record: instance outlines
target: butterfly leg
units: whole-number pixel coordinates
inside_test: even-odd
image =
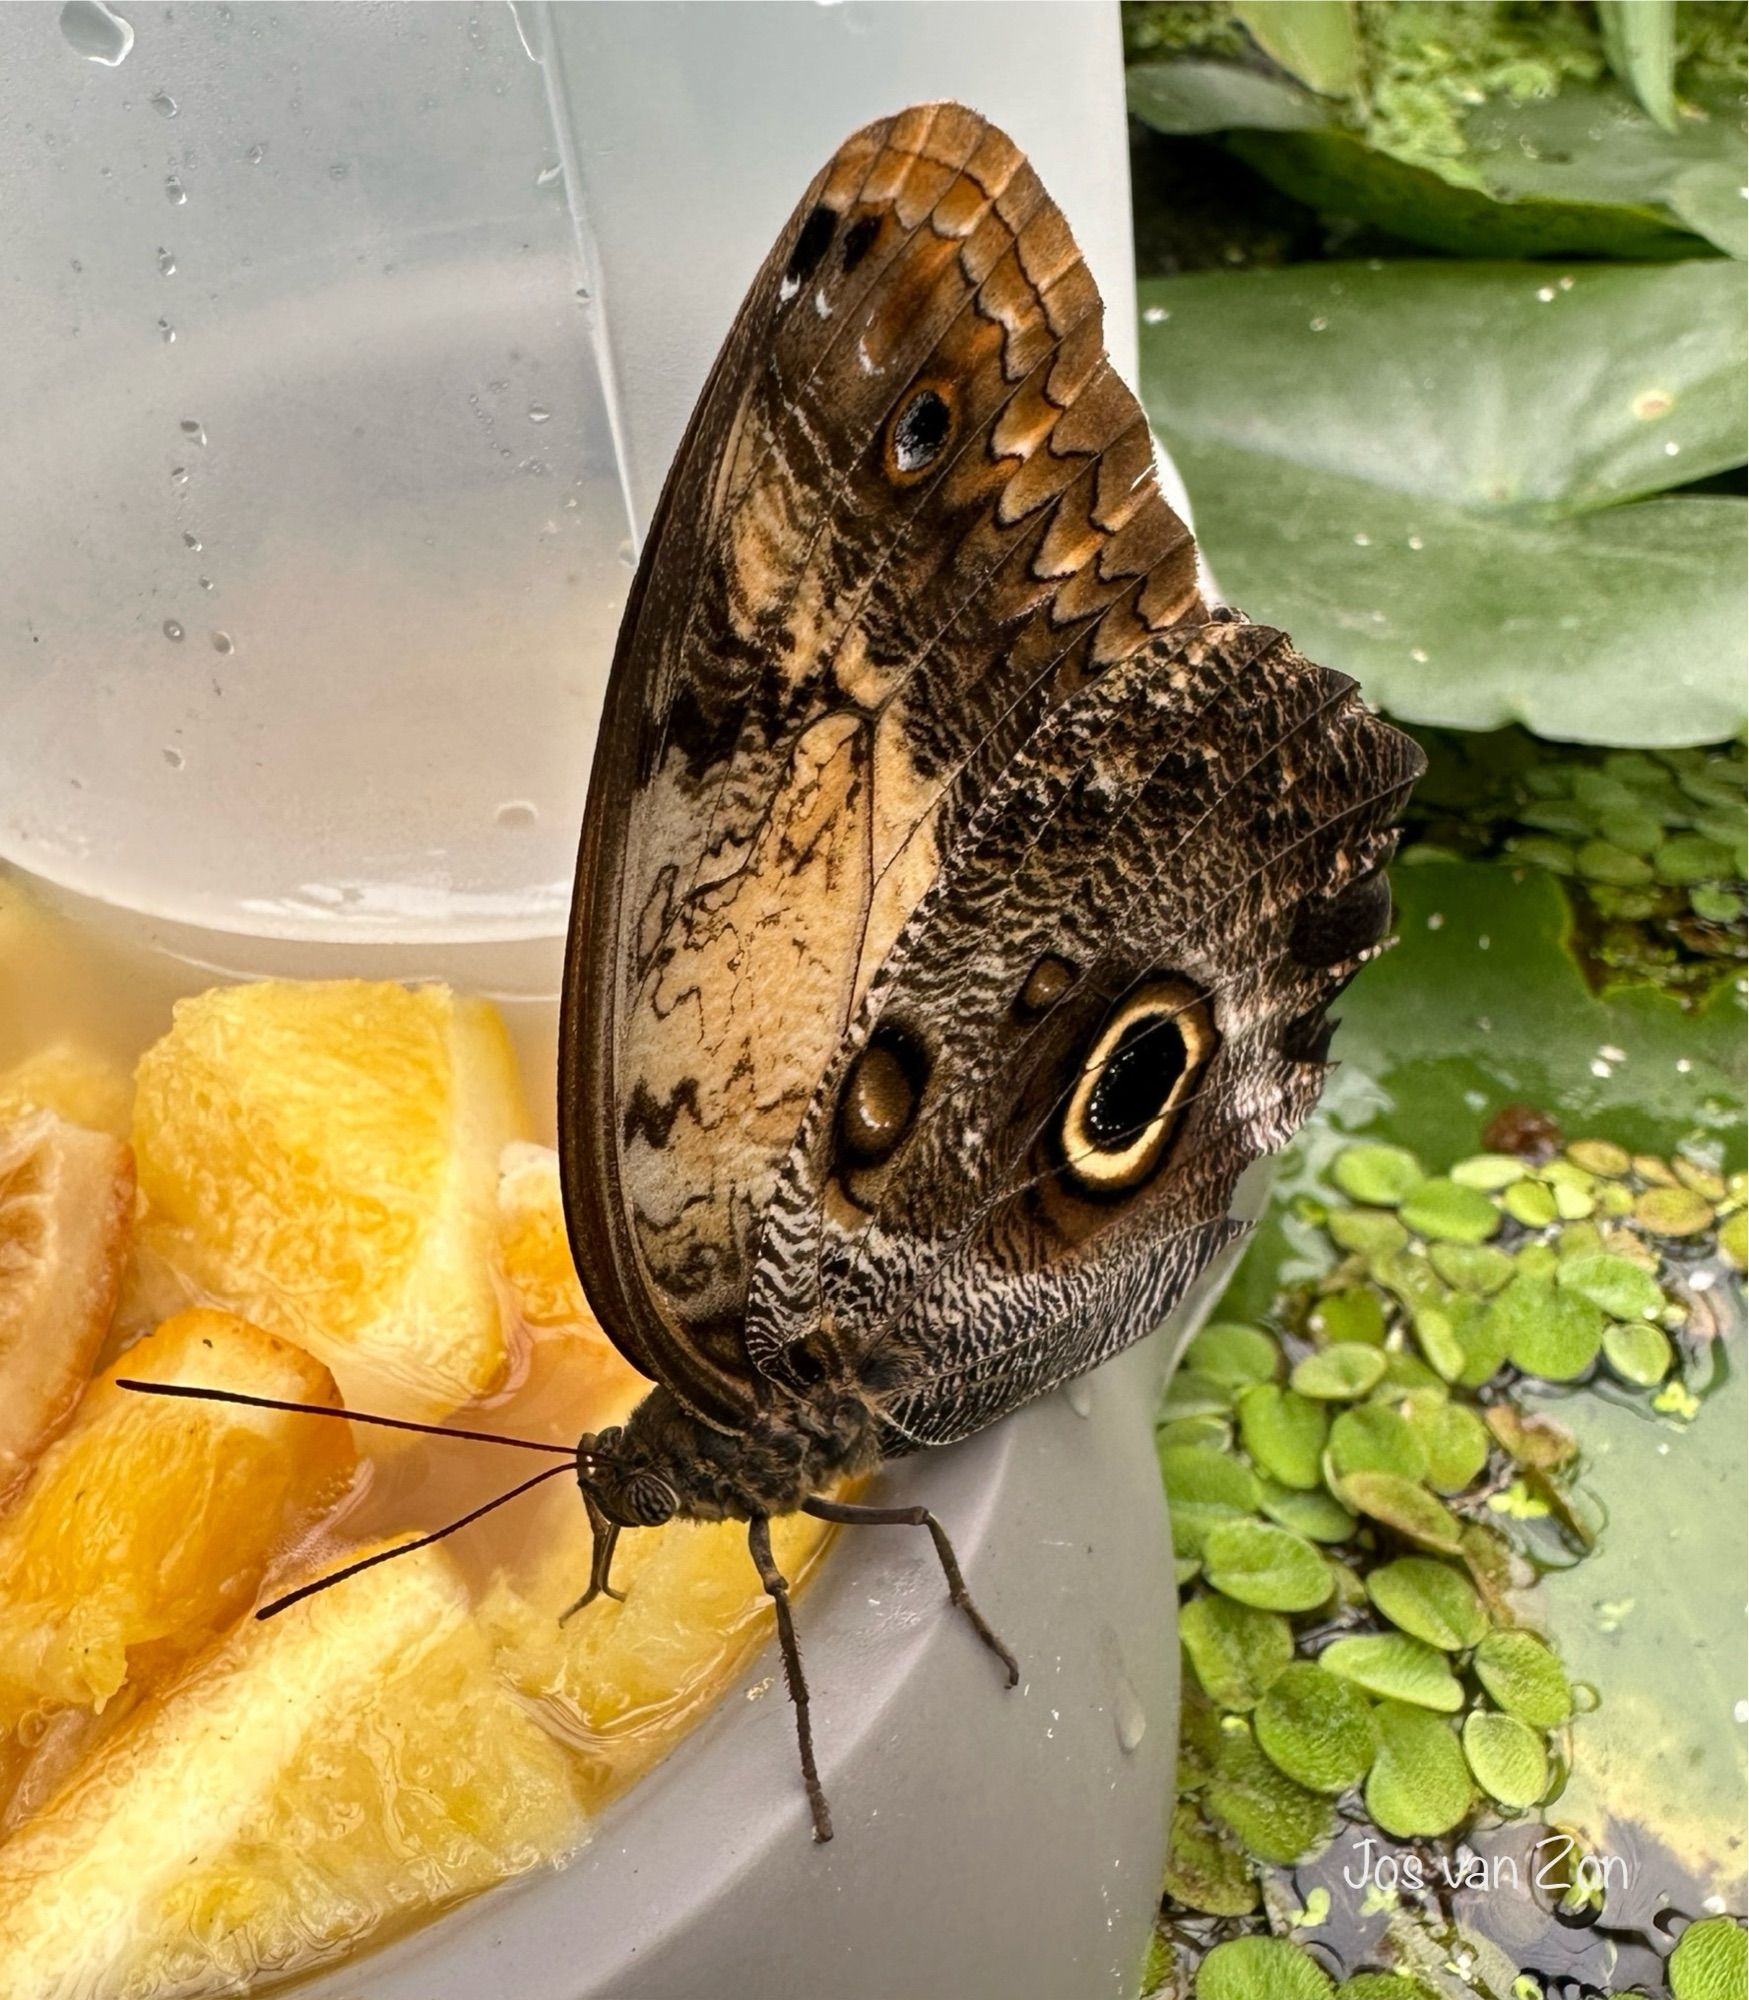
[[[905,1525],[927,1527],[948,1586],[950,1601],[964,1612],[981,1641],[996,1655],[1006,1668],[1006,1684],[1011,1688],[1019,1682],[1018,1663],[978,1610],[969,1593],[947,1533],[934,1514],[924,1507],[875,1507],[830,1501],[816,1496],[802,1502],[802,1511],[824,1521],[857,1525]]]
[[[626,1594],[614,1589],[609,1581],[614,1550],[621,1530],[619,1525],[608,1521],[592,1497],[586,1494],[585,1499],[594,1536],[588,1588],[559,1616],[561,1626],[602,1594],[622,1603]]]
[[[817,1842],[828,1842],[834,1837],[829,1807],[817,1771],[812,1739],[808,1690],[794,1628],[788,1584],[774,1560],[767,1517],[755,1515],[749,1522],[749,1548],[764,1588],[773,1602],[788,1689],[794,1708],[800,1757]]]

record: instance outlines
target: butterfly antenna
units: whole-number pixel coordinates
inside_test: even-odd
[[[507,1446],[574,1459],[574,1447],[495,1433],[403,1420],[343,1407],[269,1398],[240,1392],[190,1385],[152,1382],[122,1378],[114,1384],[121,1389],[141,1393],[223,1403],[292,1413],[344,1418],[352,1422],[443,1438]]]
[[[441,1541],[548,1480],[570,1470],[570,1466],[555,1466],[543,1471],[431,1533],[378,1552],[325,1575],[278,1598],[257,1610],[255,1617],[265,1621],[297,1603],[378,1565]]]

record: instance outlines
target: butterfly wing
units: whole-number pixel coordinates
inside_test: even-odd
[[[817,1094],[774,1199],[749,1313],[748,1344],[757,1365],[780,1377],[802,1356],[853,1370],[883,1413],[889,1450],[950,1442],[1098,1363],[1152,1327],[1233,1232],[1227,1214],[1237,1177],[1253,1159],[1282,1145],[1313,1106],[1324,1076],[1328,1003],[1378,945],[1391,911],[1382,871],[1395,840],[1391,824],[1423,762],[1414,743],[1367,711],[1346,678],[1308,664],[1279,634],[1218,614],[1206,627],[1148,645],[1059,704],[1011,761],[892,949]]]
[[[804,1117],[880,966],[995,776],[1051,709],[1158,633],[1201,615],[1190,536],[1157,493],[1145,418],[1104,357],[1099,298],[1062,218],[1011,141],[963,107],[933,104],[872,125],[849,140],[810,188],[753,286],[706,387],[660,502],[621,629],[594,766],[570,929],[560,1041],[560,1138],[571,1243],[593,1307],[625,1354],[705,1420],[737,1428],[760,1393],[743,1328],[763,1219]]]

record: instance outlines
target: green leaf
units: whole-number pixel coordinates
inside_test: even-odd
[[[1339,1209],[1331,1212],[1326,1225],[1333,1241],[1344,1251],[1370,1256],[1387,1255],[1406,1246],[1408,1239],[1406,1231],[1394,1215],[1367,1209]]]
[[[1297,1662],[1286,1669],[1254,1710],[1252,1726],[1258,1745],[1286,1775],[1313,1791],[1338,1795],[1360,1781],[1370,1765],[1377,1746],[1377,1734],[1369,1704],[1356,1686],[1310,1662]]]
[[[1669,1960],[1668,1971],[1674,2000],[1741,2000],[1749,1981],[1749,1942],[1739,1921],[1722,1915],[1694,1922],[1685,1930]]]
[[[1328,1600],[1333,1585],[1326,1561],[1312,1544],[1287,1530],[1258,1521],[1236,1520],[1218,1525],[1208,1534],[1203,1551],[1204,1572],[1209,1583],[1221,1593],[1249,1606],[1277,1612],[1296,1612],[1312,1609]]]
[[[1180,1609],[1180,1640],[1202,1689],[1223,1709],[1240,1712],[1251,1709],[1293,1657],[1293,1634],[1285,1619],[1220,1596],[1199,1592]]]
[[[1695,1008],[1645,987],[1594,992],[1565,947],[1572,921],[1561,886],[1548,877],[1479,863],[1396,867],[1392,876],[1401,944],[1367,969],[1345,994],[1334,1053],[1341,1063],[1326,1101],[1352,1124],[1369,1115],[1379,1140],[1412,1140],[1434,1158],[1458,1157],[1474,1146],[1478,1105],[1534,1104],[1570,1130],[1605,1130],[1633,1152],[1669,1154],[1690,1133],[1723,1147],[1730,1167],[1743,1163],[1743,999],[1728,982]],[[1600,1047],[1622,1049],[1625,1061],[1597,1063]]]
[[[1241,126],[1262,130],[1290,130],[1320,126],[1329,114],[1328,107],[1287,78],[1269,76],[1231,63],[1188,56],[1166,61],[1131,64],[1125,75],[1128,110],[1145,124],[1170,136],[1197,135]]]
[[[1401,1147],[1362,1143],[1346,1147],[1335,1159],[1330,1176],[1336,1187],[1355,1201],[1373,1206],[1396,1208],[1423,1182],[1425,1174],[1414,1154]]]
[[[1436,1178],[1427,1180],[1410,1195],[1399,1210],[1401,1220],[1414,1232],[1437,1243],[1466,1246],[1480,1245],[1500,1230],[1501,1215],[1486,1194],[1448,1179]]]
[[[1162,1422],[1186,1421],[1200,1418],[1224,1416],[1234,1408],[1234,1393],[1228,1385],[1191,1369],[1180,1367],[1172,1376],[1167,1386],[1160,1412]]]
[[[1333,1544],[1344,1542],[1355,1532],[1356,1518],[1325,1490],[1300,1491],[1270,1480],[1261,1481],[1261,1509],[1272,1521],[1315,1542]]]
[[[1474,1801],[1467,1768],[1456,1734],[1446,1722],[1422,1709],[1387,1700],[1376,1711],[1381,1743],[1365,1788],[1366,1807],[1380,1829],[1399,1838],[1444,1834],[1460,1824]]]
[[[1550,1381],[1568,1381],[1584,1373],[1595,1359],[1603,1337],[1604,1315],[1589,1299],[1560,1289],[1553,1281],[1520,1275],[1490,1304],[1487,1314],[1505,1343],[1510,1360],[1523,1371]]]
[[[1255,1908],[1258,1898],[1257,1882],[1245,1857],[1206,1823],[1193,1805],[1181,1801],[1174,1810],[1164,1884],[1167,1893],[1189,1908],[1217,1917],[1243,1916]]]
[[[1400,1406],[1411,1429],[1424,1446],[1428,1462],[1427,1479],[1440,1493],[1457,1494],[1469,1487],[1486,1464],[1490,1442],[1485,1427],[1473,1411],[1438,1391],[1413,1391],[1404,1396]]]
[[[1250,1853],[1265,1861],[1288,1866],[1327,1841],[1334,1823],[1329,1801],[1285,1776],[1262,1751],[1247,1728],[1224,1731],[1215,1772],[1205,1792],[1206,1809],[1234,1832]]]
[[[1252,1326],[1223,1321],[1204,1327],[1190,1343],[1183,1356],[1183,1366],[1214,1382],[1221,1383],[1236,1391],[1253,1383],[1272,1381],[1279,1367],[1279,1349],[1270,1335]]]
[[[1632,1325],[1612,1324],[1606,1327],[1603,1338],[1604,1355],[1612,1371],[1622,1380],[1634,1386],[1650,1388],[1665,1380],[1672,1364],[1673,1352],[1669,1340],[1657,1326],[1641,1323]]]
[[[1599,22],[1610,68],[1630,88],[1649,117],[1667,133],[1678,129],[1673,89],[1675,66],[1675,0],[1597,0]]]
[[[1643,1320],[1661,1313],[1666,1302],[1656,1279],[1624,1256],[1603,1252],[1562,1259],[1555,1278],[1558,1286],[1590,1301],[1615,1319],[1624,1321]]]
[[[1216,1944],[1197,1969],[1194,1990],[1195,2000],[1330,2000],[1334,1989],[1331,1980],[1312,1959],[1287,1940],[1253,1935]]]
[[[1235,0],[1234,12],[1263,53],[1309,89],[1327,97],[1342,97],[1354,90],[1360,80],[1361,52],[1350,0]]]
[[[1435,1242],[1429,1249],[1429,1259],[1437,1274],[1455,1289],[1488,1296],[1503,1287],[1512,1274],[1512,1260],[1507,1253],[1490,1244]]]
[[[1290,1379],[1293,1390],[1306,1397],[1323,1401],[1353,1401],[1367,1394],[1384,1377],[1386,1362],[1380,1347],[1356,1342],[1338,1342],[1308,1354],[1294,1367]]]
[[[1526,1809],[1540,1802],[1549,1787],[1548,1757],[1542,1738],[1516,1717],[1478,1708],[1467,1717],[1462,1728],[1462,1749],[1477,1782],[1488,1795],[1507,1808]]]
[[[1201,537],[1223,585],[1256,616],[1287,627],[1310,655],[1354,675],[1374,699],[1407,720],[1483,730],[1516,719],[1549,736],[1608,742],[1685,743],[1728,737],[1743,726],[1743,503],[1727,496],[1645,498],[1742,461],[1745,343],[1735,275],[1724,263],[1578,269],[1392,261],[1378,267],[1322,262],[1273,271],[1195,274],[1145,283],[1144,304],[1169,316],[1142,326],[1144,400],[1189,486]],[[1673,664],[1650,700],[1643,662],[1652,655]],[[1452,410],[1487,411],[1487,422],[1453,423]]]
[[[1166,1491],[1173,1503],[1220,1506],[1244,1516],[1257,1510],[1260,1496],[1256,1476],[1243,1462],[1219,1450],[1192,1445],[1162,1448],[1158,1455]]]
[[[1431,1646],[1403,1633],[1359,1634],[1334,1640],[1319,1656],[1320,1666],[1379,1697],[1442,1713],[1455,1713],[1463,1704],[1463,1691],[1442,1654]]]
[[[1327,1431],[1327,1419],[1323,1407],[1291,1390],[1270,1385],[1258,1385],[1243,1391],[1238,1402],[1241,1440],[1260,1470],[1285,1485],[1303,1490],[1313,1490],[1321,1483],[1323,1450]]]
[[[1330,1466],[1338,1483],[1359,1472],[1386,1472],[1412,1482],[1425,1478],[1430,1467],[1426,1447],[1401,1411],[1380,1401],[1340,1413],[1331,1428],[1329,1450]]]
[[[1379,1612],[1406,1633],[1432,1647],[1449,1652],[1466,1650],[1478,1643],[1488,1630],[1488,1620],[1473,1586],[1461,1572],[1445,1564],[1423,1557],[1404,1557],[1384,1565],[1367,1575],[1367,1594]]]
[[[1572,1694],[1559,1662],[1542,1641],[1521,1629],[1491,1632],[1478,1646],[1473,1663],[1477,1676],[1488,1693],[1502,1708],[1534,1727],[1546,1730],[1563,1726],[1572,1715]]]
[[[1361,1286],[1327,1295],[1319,1299],[1311,1317],[1311,1327],[1323,1341],[1333,1344],[1357,1342],[1375,1346],[1382,1344],[1386,1331],[1384,1312],[1377,1293]]]
[[[1383,1471],[1360,1471],[1341,1479],[1337,1497],[1350,1507],[1381,1522],[1407,1538],[1438,1553],[1456,1554],[1460,1547],[1460,1525],[1447,1507],[1420,1485],[1404,1477]]]

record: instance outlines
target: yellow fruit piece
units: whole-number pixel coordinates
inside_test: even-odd
[[[569,1719],[569,1732],[585,1751],[587,1802],[593,1809],[660,1759],[772,1631],[772,1613],[748,1552],[746,1524],[677,1522],[660,1529],[629,1531],[619,1541],[612,1579],[626,1601],[600,1598],[560,1626],[559,1617],[587,1583],[590,1545],[586,1516],[569,1494],[574,1511],[569,1521],[548,1507],[550,1552],[526,1592],[501,1579],[481,1606],[482,1621],[497,1637],[501,1667],[528,1698]],[[792,1515],[772,1521],[773,1555],[793,1586],[805,1580],[830,1530],[806,1516]]]
[[[36,1111],[51,1111],[71,1124],[126,1140],[131,1126],[132,1083],[121,1067],[71,1041],[61,1040],[27,1057],[0,1074],[0,1127]]]
[[[578,1412],[577,1430],[620,1422],[652,1385],[617,1352],[590,1311],[573,1263],[564,1220],[558,1157],[553,1150],[517,1141],[504,1150],[499,1181],[499,1261],[524,1328],[539,1342],[562,1340],[567,1407]]]
[[[568,1758],[493,1674],[486,1640],[472,1621],[463,1582],[440,1548],[401,1558],[265,1622],[248,1621],[182,1685],[130,1718],[35,1820],[0,1846],[0,2000],[140,2000],[151,1994],[234,1990],[256,1975],[290,1973],[336,1956],[381,1924],[399,1926],[569,1848],[582,1830]]]
[[[424,1420],[440,1416],[500,1385],[508,1355],[493,1270],[498,1156],[525,1124],[512,1052],[496,1011],[436,985],[412,989],[385,982],[267,982],[210,991],[177,1006],[172,1030],[138,1065],[134,1141],[147,1208],[140,1240],[214,1299],[306,1348],[330,1368],[352,1407]]]
[[[66,1433],[45,1452],[18,1505],[0,1523],[0,1729],[10,1729],[32,1709],[58,1704],[102,1707],[138,1666],[143,1649],[157,1649],[149,1664],[159,1670],[196,1649],[251,1603],[270,1555],[302,1521],[339,1495],[355,1464],[349,1425],[339,1421],[134,1393],[114,1386],[118,1376],[232,1389],[280,1399],[333,1403],[336,1393],[328,1373],[301,1351],[223,1312],[200,1310],[180,1315],[130,1351],[90,1387]]]
[[[0,1503],[13,1496],[39,1453],[69,1416],[89,1377],[114,1311],[133,1215],[135,1174],[129,1149],[114,1138],[67,1124],[50,1112],[36,1111],[13,1123],[0,1122]]]

